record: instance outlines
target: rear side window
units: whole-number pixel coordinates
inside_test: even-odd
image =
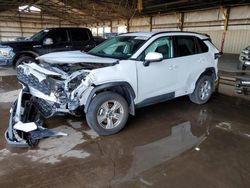
[[[72,41],[76,41],[74,42],[78,41],[81,42],[89,40],[89,35],[87,31],[88,30],[80,29],[76,29],[74,30],[70,30],[72,39]]]
[[[194,37],[190,36],[177,36],[175,37],[176,49],[175,47],[176,51],[176,57],[188,56],[189,55],[197,54],[198,52],[195,42]]]
[[[208,52],[208,47],[201,39],[197,38],[196,37],[197,44],[199,48],[199,53],[203,53]]]

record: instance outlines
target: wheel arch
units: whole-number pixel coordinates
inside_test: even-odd
[[[195,82],[192,87],[192,93],[196,87],[197,84],[200,78],[205,75],[210,76],[212,77],[213,81],[216,81],[217,80],[217,76],[216,71],[214,67],[209,67],[205,69],[202,73],[198,75]]]
[[[124,97],[127,102],[128,102],[129,108],[129,112],[131,115],[135,115],[135,109],[134,100],[136,95],[131,85],[127,82],[109,82],[111,83],[107,83],[95,86],[93,90],[90,93],[88,97],[85,105],[84,108],[85,113],[87,113],[89,108],[89,106],[92,100],[95,96],[95,95],[104,91],[112,91],[119,94]]]
[[[19,52],[18,55],[17,53],[13,61],[13,65],[15,66],[18,59],[23,56],[29,56],[35,59],[35,58],[39,56],[40,55],[32,51],[21,51],[23,52]]]
[[[206,68],[204,72],[202,73],[201,74],[197,80],[196,82],[204,75],[212,76],[213,81],[217,80],[217,76],[216,71],[214,67],[208,67],[210,68]]]

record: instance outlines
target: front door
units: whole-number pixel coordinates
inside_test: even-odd
[[[138,81],[138,103],[142,102],[149,99],[157,100],[165,97],[173,97],[177,82],[178,72],[178,67],[176,67],[175,62],[173,58],[173,42],[171,37],[161,37],[152,42],[146,49],[139,57],[141,61],[137,61]],[[143,63],[148,52],[157,52],[163,54],[163,60],[160,62],[152,62],[149,66],[145,67]]]
[[[55,52],[64,51],[68,51],[72,50],[72,45],[70,41],[69,36],[66,29],[61,29],[63,30],[56,30],[48,34],[47,38],[51,38],[53,42],[54,43],[50,45],[46,45],[47,50],[48,48],[48,53]]]

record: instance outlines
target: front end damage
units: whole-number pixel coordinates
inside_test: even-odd
[[[19,65],[17,68],[17,77],[19,81],[23,86],[23,88],[20,92],[18,98],[12,106],[10,114],[9,126],[5,134],[8,144],[19,147],[37,146],[39,140],[45,138],[53,136],[66,136],[65,133],[53,131],[45,128],[44,121],[46,119],[58,115],[62,115],[66,113],[78,116],[83,113],[83,107],[87,99],[87,97],[93,88],[91,85],[91,77],[89,74],[91,70],[98,67],[96,63],[93,68],[91,65],[87,64],[52,65],[44,63],[40,65],[32,63],[30,64]]]
[[[38,110],[35,103],[35,99],[29,94],[27,88],[20,91],[18,99],[15,101],[10,110],[10,116],[8,129],[5,133],[5,137],[8,143],[9,144],[18,147],[28,147],[28,146],[32,147],[37,145],[40,139],[55,136],[66,136],[67,134],[60,132],[49,130],[43,127],[44,123],[43,118]]]

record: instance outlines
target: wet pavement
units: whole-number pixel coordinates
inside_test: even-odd
[[[208,104],[199,106],[192,103],[185,97],[137,110],[134,117],[130,117],[126,127],[120,133],[110,136],[101,137],[88,128],[85,118],[78,118],[67,116],[54,118],[47,121],[47,127],[68,133],[69,136],[45,139],[40,142],[38,147],[30,149],[10,148],[4,140],[4,132],[7,128],[10,104],[14,101],[20,87],[17,83],[14,76],[2,76],[0,82],[0,187],[108,187],[167,187],[171,188],[178,187],[210,187],[214,188],[219,187],[233,188],[238,187],[250,187],[250,121],[249,112],[250,102],[235,98],[216,94]]]

